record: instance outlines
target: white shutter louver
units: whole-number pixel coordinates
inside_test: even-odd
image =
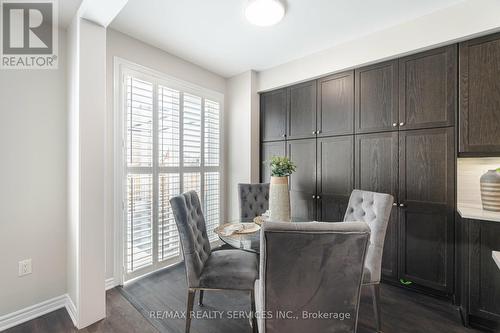
[[[152,122],[153,106],[153,86],[151,83],[129,77],[127,81],[127,163],[129,167],[152,167],[152,137],[153,126]]]
[[[158,126],[159,138],[159,163],[160,167],[172,167],[179,166],[180,160],[180,92],[175,90],[160,86],[158,90],[159,92],[158,100],[159,106],[159,122]]]
[[[204,120],[205,152],[205,166],[218,166],[220,161],[219,155],[220,147],[220,130],[219,107],[219,103],[209,100],[205,100],[205,116]]]
[[[128,200],[127,219],[128,217],[127,234],[127,271],[131,272],[150,265],[153,263],[152,248],[152,238],[153,234],[152,230],[152,205],[153,201],[152,188],[152,176],[140,174],[129,174],[127,178]]]
[[[183,152],[184,156],[183,167],[199,167],[201,162],[201,98],[184,92],[183,97]]]
[[[159,260],[162,261],[179,255],[179,238],[177,229],[172,210],[169,202],[170,198],[180,194],[180,177],[178,173],[171,173],[167,174],[159,174],[159,193],[158,232],[159,236],[158,245]]]

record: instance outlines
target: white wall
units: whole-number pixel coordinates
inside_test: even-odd
[[[78,266],[77,256],[78,250],[79,196],[79,136],[78,118],[79,100],[79,79],[78,60],[77,56],[79,52],[78,42],[79,26],[80,21],[74,18],[67,30],[67,51],[68,55],[67,76],[68,124],[67,137],[67,155],[68,153],[67,168],[68,207],[67,240],[67,292],[73,303],[78,304],[77,268]]]
[[[2,181],[0,188],[0,316],[66,293],[66,160],[67,156],[66,141],[66,37],[64,31],[59,31],[59,70],[0,70],[0,172]],[[18,278],[18,261],[32,257],[33,274]]]
[[[467,0],[458,4],[397,26],[370,34],[366,36],[282,65],[259,72],[258,85],[258,91],[264,91],[293,83],[298,82],[366,64],[372,63],[429,48],[459,40],[478,34],[493,30],[498,30],[500,26],[500,0]]]
[[[107,35],[107,68],[106,70],[107,82],[106,88],[107,92],[106,141],[105,201],[106,231],[106,278],[112,278],[114,274],[114,213],[113,209],[114,205],[113,201],[114,177],[114,163],[113,159],[114,153],[114,132],[113,128],[114,120],[113,114],[114,110],[114,90],[113,86],[114,78],[113,67],[114,61],[114,57],[119,57],[179,79],[201,86],[214,91],[224,93],[226,84],[225,79],[198,66],[181,59],[126,35],[108,28]]]
[[[104,202],[105,137],[106,103],[106,29],[82,18],[80,27],[79,78],[79,120],[80,186],[79,215],[80,219],[79,228],[79,265],[78,269],[79,281],[78,328],[83,328],[105,317],[106,313],[105,304],[105,256],[105,213]]]
[[[69,140],[68,165],[68,232],[67,236],[68,268],[68,293],[75,307],[74,320],[78,328],[83,328],[105,317],[105,260],[103,255],[105,251],[104,194],[105,145],[106,83],[106,29],[76,15],[68,30],[68,52],[71,56],[68,68],[68,136]]]
[[[258,96],[255,91],[256,85],[256,73],[252,71],[248,71],[227,80],[226,91],[226,98],[225,129],[226,139],[225,143],[226,159],[226,163],[225,167],[226,173],[225,195],[226,205],[226,216],[228,221],[237,219],[239,216],[239,208],[237,187],[238,183],[254,183],[259,181],[259,135]]]
[[[481,207],[480,181],[480,177],[489,170],[500,168],[500,157],[488,157],[484,158],[459,158],[457,162],[457,203],[472,206]]]

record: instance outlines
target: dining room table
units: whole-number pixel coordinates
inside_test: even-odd
[[[214,229],[214,231],[222,242],[232,247],[233,248],[259,254],[260,252],[260,233],[261,225],[251,221],[235,220],[225,223]],[[241,232],[237,232],[227,235],[223,233],[224,228],[235,224],[242,224],[246,227]],[[305,218],[293,217],[289,223],[306,222],[316,222]],[[261,223],[267,223],[266,221]]]

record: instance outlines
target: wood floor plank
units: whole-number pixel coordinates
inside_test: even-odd
[[[155,333],[159,331],[169,333],[184,332],[185,319],[165,319],[157,321],[154,327],[148,319],[150,311],[185,311],[187,290],[184,266],[178,265],[139,280],[121,289],[116,288],[107,292],[106,318],[80,331],[75,329],[70,318],[65,309],[58,310],[5,331],[5,333],[72,333],[76,332],[89,333]],[[384,333],[473,333],[478,331],[463,327],[456,307],[446,302],[388,285],[381,285],[381,298],[383,329]],[[250,311],[250,298],[248,293],[233,291],[205,292],[204,302],[205,306],[201,308],[196,304],[194,310],[199,310],[203,313],[210,311]],[[231,320],[225,319],[193,319],[191,333],[251,333],[249,321],[244,318]],[[374,332],[374,321],[369,290],[362,291],[358,333]]]

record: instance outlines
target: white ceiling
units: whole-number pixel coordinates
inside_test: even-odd
[[[251,69],[261,70],[276,66],[360,37],[416,18],[455,4],[463,0],[379,0],[375,1],[359,0],[286,0],[287,12],[285,18],[278,25],[270,27],[256,27],[248,23],[244,16],[244,8],[247,0],[129,0],[125,7],[111,24],[112,28],[155,46],[225,77],[229,77]]]
[[[59,3],[58,10],[59,22],[59,26],[66,28],[70,23],[72,19],[76,13],[82,1],[83,0],[59,0],[58,3]]]

